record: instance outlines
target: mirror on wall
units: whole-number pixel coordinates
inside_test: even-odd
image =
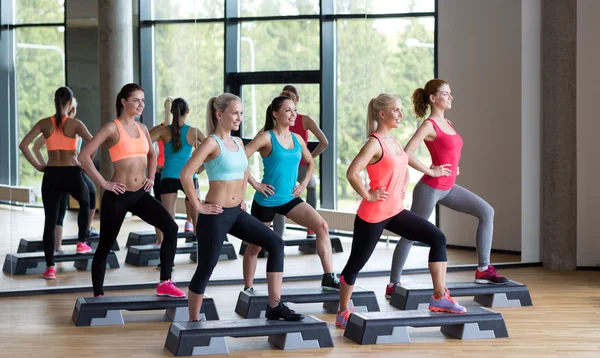
[[[138,22],[138,0],[133,0],[133,80],[154,86],[144,88],[147,100],[142,122],[149,128],[170,120],[164,101],[169,97],[183,97],[191,108],[185,124],[206,131],[206,106],[209,98],[221,94],[232,76],[255,72],[318,71],[322,65],[320,46],[322,40],[319,0],[280,0],[280,6],[266,6],[267,0],[239,1],[239,42],[235,51],[238,63],[233,72],[226,74],[226,51],[234,51],[226,42],[227,23],[224,19],[224,1],[178,0],[166,1],[142,0],[139,5],[151,8],[152,17]],[[333,122],[335,138],[326,150],[334,153],[335,177],[331,188],[322,187],[321,159],[317,158],[316,182],[318,199],[322,190],[335,191],[335,208],[324,208],[317,200],[317,207],[329,223],[331,238],[338,238],[344,251],[333,253],[334,270],[340,273],[350,254],[354,216],[361,200],[346,180],[346,170],[364,142],[367,105],[372,98],[383,92],[395,93],[402,99],[403,119],[394,136],[403,147],[420,125],[412,109],[411,94],[435,75],[435,1],[398,0],[392,9],[383,1],[336,1],[331,29],[336,51],[334,101],[322,104],[319,83],[296,83],[301,99],[297,105],[298,113],[310,115],[321,128]],[[27,203],[15,205],[22,192],[8,190],[0,205],[0,225],[8,234],[0,242],[1,256],[29,251],[43,256],[42,238],[45,218],[41,192],[43,173],[36,170],[18,150],[19,142],[38,120],[54,113],[54,90],[66,84],[71,88],[78,103],[76,115],[94,135],[106,119],[100,118],[100,78],[98,59],[98,11],[96,3],[83,0],[44,0],[49,9],[42,17],[34,11],[40,3],[24,0],[15,0],[17,28],[4,30],[0,43],[7,47],[5,33],[10,35],[13,52],[1,51],[2,60],[12,70],[1,74],[2,80],[11,81],[15,93],[8,93],[7,125],[16,135],[6,137],[16,162],[8,163],[10,156],[2,157],[2,185],[26,188]],[[159,274],[155,229],[136,216],[128,215],[121,228],[114,253],[120,268],[107,268],[105,286],[157,282]],[[0,278],[0,291],[73,286],[91,286],[88,262],[72,260],[56,263],[56,280],[40,279],[46,261],[23,274],[10,270]],[[264,124],[267,105],[282,90],[284,83],[244,83],[239,87],[244,109],[243,138],[250,141]],[[176,221],[181,232],[178,245],[185,254],[176,255],[173,279],[180,282],[190,281],[196,267],[189,253],[195,250],[188,223],[191,218],[183,193],[179,191],[176,206]],[[296,245],[286,249],[286,276],[307,275],[313,278],[323,273],[317,254],[303,254]],[[241,280],[242,274],[241,241],[229,236],[236,257],[224,255],[213,273],[213,280]],[[397,237],[386,231],[364,271],[384,273],[389,270]],[[75,251],[78,203],[69,197],[62,228],[63,252]],[[474,248],[476,220],[472,220],[474,240],[466,247],[448,246],[449,266],[478,264]],[[415,245],[411,250],[404,272],[427,269],[428,247]],[[520,252],[492,252],[492,263],[520,262]],[[412,190],[423,174],[412,168],[404,205],[408,210],[413,202]],[[307,238],[307,230],[289,221],[283,239]],[[149,261],[137,261],[130,257],[130,246],[141,246],[152,252]],[[93,229],[100,230],[101,188],[96,187],[96,211],[90,223]],[[252,173],[259,180],[262,175],[262,161],[258,153],[249,159]],[[142,80],[147,74],[139,65],[147,54],[152,57],[153,78]],[[203,200],[208,189],[208,180],[204,172],[198,175],[198,195]],[[427,166],[432,162],[427,148],[423,143],[414,154]],[[328,105],[336,107],[336,118],[325,118],[320,110]],[[260,258],[256,272],[256,278],[265,278],[266,259]],[[429,220],[435,223],[448,212],[435,210]],[[246,198],[249,212],[254,192],[249,185]],[[93,249],[99,239],[90,230],[89,242]],[[103,150],[99,151],[94,162],[99,169]],[[22,239],[33,242],[29,248],[18,244]],[[277,16],[277,20],[257,19],[262,16]],[[316,137],[310,134],[311,147],[316,145]],[[151,32],[151,36],[138,36],[142,30]],[[42,146],[41,155],[47,160],[46,149]],[[423,16],[400,16],[418,12]],[[308,20],[296,16],[314,16]]]

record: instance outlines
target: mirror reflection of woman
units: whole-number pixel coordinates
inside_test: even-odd
[[[87,232],[87,237],[98,236],[100,232],[93,227],[92,226],[92,222],[95,216],[96,208],[96,196],[97,192],[95,186],[89,177],[83,171],[82,174],[83,178],[88,188],[89,194],[89,216]],[[63,194],[59,208],[59,213],[55,229],[55,251],[59,252],[63,251],[61,247],[63,235],[64,220],[68,206],[68,202],[69,194]],[[33,146],[33,152],[39,163],[46,166],[46,160],[42,154],[42,148],[46,142],[44,137],[40,136],[35,142]],[[72,109],[66,114],[71,118],[76,118],[77,114],[77,106],[78,104],[76,98],[72,98]],[[81,137],[78,136],[78,148],[79,150],[82,142]]]
[[[78,158],[87,174],[101,187],[105,190],[101,202],[100,233],[99,243],[92,264],[92,281],[95,298],[104,295],[103,287],[105,275],[107,258],[120,230],[128,211],[151,225],[159,228],[165,236],[160,251],[161,268],[160,273],[160,281],[157,286],[157,296],[185,297],[185,293],[175,286],[171,279],[174,258],[176,251],[178,226],[164,206],[150,195],[156,168],[156,155],[146,126],[134,120],[141,115],[145,106],[143,89],[137,84],[131,83],[124,86],[117,96],[116,103],[117,118],[102,126],[91,142],[84,147]],[[107,144],[114,171],[112,178],[107,182],[94,166],[89,156],[91,152],[96,151],[103,143]]]
[[[55,239],[55,228],[59,215],[61,200],[65,194],[69,194],[79,203],[78,224],[78,240],[76,248],[77,253],[87,253],[93,250],[85,242],[89,220],[89,193],[88,188],[83,178],[81,169],[77,165],[77,135],[89,143],[92,137],[86,126],[80,121],[67,115],[73,107],[73,92],[67,87],[60,87],[55,91],[54,102],[56,111],[54,115],[40,120],[34,126],[25,136],[19,146],[25,158],[39,171],[44,173],[42,181],[42,199],[44,207],[45,218],[43,240],[44,251],[47,267],[43,274],[45,279],[53,279],[57,276],[54,259]],[[40,133],[45,139],[48,155],[47,163],[39,162],[28,147]],[[91,149],[87,153],[87,160],[91,163],[96,151]]]

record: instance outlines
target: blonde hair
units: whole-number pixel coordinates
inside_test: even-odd
[[[233,94],[229,93],[224,93],[218,96],[210,98],[207,104],[206,117],[206,127],[207,135],[213,134],[218,124],[218,120],[216,115],[216,111],[224,112],[228,106],[231,101],[242,101],[239,97]]]
[[[66,114],[70,117],[72,117],[72,112],[73,114],[75,110],[76,111],[78,104],[78,103],[75,97],[73,97],[72,102],[72,107],[70,111]]]
[[[366,136],[368,137],[372,133],[377,130],[378,112],[393,105],[400,98],[395,95],[387,93],[382,93],[376,97],[371,99],[368,105],[368,111],[366,127]]]
[[[171,111],[172,103],[174,99],[174,97],[168,96],[164,103],[164,124],[167,125],[171,125],[172,123],[172,115]]]

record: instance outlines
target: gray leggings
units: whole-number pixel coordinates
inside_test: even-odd
[[[316,181],[314,173],[307,186],[307,193],[306,202],[312,207],[316,209],[317,200],[316,187]],[[285,216],[278,214],[276,214],[273,221],[273,229],[279,236],[283,237],[285,230]],[[298,170],[298,182],[301,182],[305,178],[307,167],[306,165],[299,165]]]
[[[453,210],[474,216],[479,219],[476,236],[476,245],[479,267],[487,267],[490,263],[490,255],[492,243],[493,229],[494,209],[485,201],[475,194],[460,186],[455,184],[450,190],[443,190],[435,189],[420,181],[415,186],[413,193],[413,202],[410,211],[424,218],[429,218],[437,202],[438,203]],[[390,282],[400,282],[400,278],[410,250],[413,242],[405,238],[401,238],[394,251],[391,269]]]

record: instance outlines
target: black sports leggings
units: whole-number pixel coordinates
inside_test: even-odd
[[[404,210],[392,217],[377,223],[370,223],[363,220],[357,215],[354,222],[354,230],[350,256],[342,272],[344,282],[350,285],[354,285],[359,272],[364,266],[372,254],[384,229],[386,229],[410,240],[424,243],[430,246],[429,258],[429,262],[443,262],[447,261],[446,250],[446,237],[438,228],[427,220],[415,214],[408,210]]]
[[[78,201],[80,209],[78,215],[78,242],[84,242],[85,240],[89,218],[89,197],[88,188],[82,176],[82,172],[80,168],[75,166],[59,167],[50,166],[45,168],[42,182],[42,199],[44,207],[45,217],[43,240],[44,251],[47,266],[54,266],[55,227],[59,213],[59,208],[62,196],[68,194]]]
[[[211,215],[199,214],[196,229],[196,235],[198,239],[198,264],[189,286],[189,290],[197,294],[204,294],[206,286],[218,261],[223,243],[228,233],[242,240],[264,248],[269,254],[267,260],[266,272],[283,272],[284,264],[284,243],[282,238],[258,220],[238,207],[223,208],[223,212],[217,215]]]
[[[104,293],[103,288],[107,258],[120,230],[121,226],[128,211],[142,219],[147,223],[160,229],[164,235],[164,239],[161,245],[160,254],[161,267],[160,274],[160,280],[170,280],[177,244],[177,236],[178,226],[165,207],[142,188],[135,192],[128,191],[118,195],[109,191],[104,192],[101,204],[100,227],[100,239],[92,263],[92,280],[95,297]]]
[[[82,171],[82,176],[86,185],[87,185],[89,193],[89,210],[93,210],[96,209],[96,188],[94,184],[88,176]],[[58,226],[64,226],[64,219],[68,205],[68,194],[64,193],[62,197],[60,203],[58,216],[56,224]]]

